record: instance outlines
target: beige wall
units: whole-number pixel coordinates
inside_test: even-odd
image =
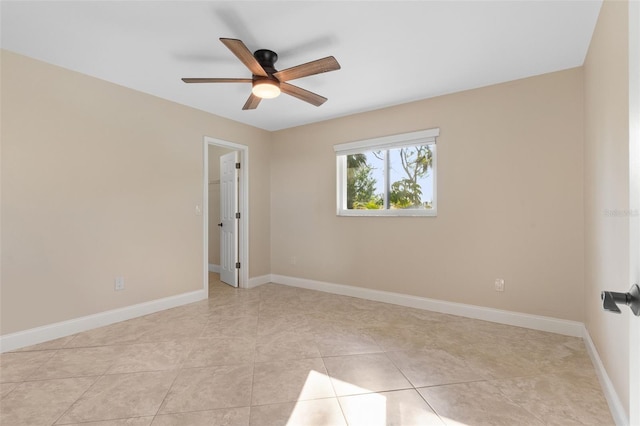
[[[629,289],[629,217],[625,213],[629,208],[629,181],[628,48],[628,2],[604,1],[584,66],[585,82],[585,268],[586,325],[616,391],[628,413],[629,407],[628,377],[629,353],[628,323],[625,318],[603,312],[599,296],[601,291],[607,289],[624,292]]]
[[[232,149],[225,148],[220,146],[210,145],[208,149],[209,180],[208,193],[209,220],[208,225],[209,234],[208,243],[208,264],[220,265],[220,228],[217,226],[220,221],[220,156],[233,151]]]
[[[275,133],[271,170],[272,205],[271,230],[272,273],[402,293],[444,300],[580,321],[583,317],[583,160],[583,83],[582,68],[564,71],[281,131]],[[438,218],[337,217],[334,144],[439,126],[441,135],[438,139]],[[494,292],[494,279],[500,277],[506,280],[506,292]]]
[[[203,288],[203,217],[195,215],[195,207],[203,203],[203,135],[248,145],[250,149],[250,277],[264,275],[270,272],[269,197],[269,162],[271,135],[264,131],[5,51],[1,53],[1,98],[2,270],[1,335]],[[115,276],[124,276],[126,290],[114,293]]]

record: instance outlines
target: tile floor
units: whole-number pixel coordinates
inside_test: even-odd
[[[161,426],[174,425],[470,425],[610,425],[614,424],[585,348],[580,339],[363,300],[270,284],[250,290],[237,290],[222,284],[211,274],[211,299],[0,355],[0,425],[30,425]]]

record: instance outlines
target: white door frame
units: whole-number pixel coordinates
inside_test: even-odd
[[[208,257],[209,235],[209,208],[208,210],[209,200],[208,190],[209,182],[209,174],[208,151],[210,145],[220,146],[238,151],[240,151],[240,161],[242,165],[239,174],[239,183],[238,187],[240,193],[238,199],[241,216],[238,226],[240,248],[238,255],[238,260],[241,265],[238,277],[238,286],[241,288],[248,288],[249,278],[249,187],[249,147],[244,145],[206,136],[204,137],[203,152],[204,171],[203,176],[203,221],[204,229],[203,258],[204,288],[208,296],[208,286],[209,266]]]

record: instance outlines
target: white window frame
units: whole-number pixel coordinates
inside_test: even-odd
[[[337,216],[437,216],[437,152],[436,139],[439,135],[439,127],[425,130],[382,137],[334,145],[334,150],[336,155],[337,175]],[[372,210],[346,209],[347,190],[346,167],[346,155],[355,154],[378,150],[383,150],[415,146],[432,145],[433,200],[432,209],[386,209]]]

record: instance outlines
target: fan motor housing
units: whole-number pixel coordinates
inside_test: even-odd
[[[273,51],[266,49],[260,49],[255,51],[253,55],[266,72],[270,75],[278,71],[274,67],[274,65],[278,59],[278,55]]]

